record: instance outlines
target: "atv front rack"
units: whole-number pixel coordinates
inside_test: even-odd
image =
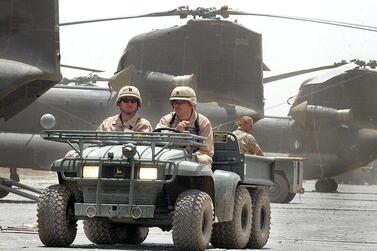
[[[184,133],[171,133],[153,132],[149,133],[145,132],[101,132],[77,130],[46,130],[42,136],[43,139],[56,142],[67,143],[82,157],[82,153],[84,148],[84,144],[109,145],[117,145],[131,143],[150,146],[154,149],[155,146],[163,146],[163,150],[169,147],[181,147],[200,148],[206,146],[203,142],[206,138],[206,137]],[[77,149],[72,145],[77,143],[80,149]]]

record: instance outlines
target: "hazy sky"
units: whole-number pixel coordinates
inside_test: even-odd
[[[264,76],[279,74],[284,72],[330,64],[344,59],[349,60],[355,58],[366,60],[377,59],[377,32],[369,32],[326,25],[269,18],[233,16],[227,19],[233,22],[236,18],[240,24],[263,35],[263,52],[264,62],[272,71]],[[64,22],[91,19],[134,15],[171,10],[183,5],[191,8],[202,7],[220,7],[227,4],[230,8],[248,12],[306,17],[362,24],[377,27],[377,1],[371,0],[358,1],[354,0],[306,0],[301,0],[227,1],[136,1],[114,0],[61,0],[59,4],[60,12],[60,22]],[[102,76],[111,76],[116,69],[118,61],[129,39],[140,33],[187,23],[177,17],[164,17],[117,21],[61,27],[60,29],[62,64],[69,64],[105,70]],[[265,85],[266,114],[286,116],[289,105],[281,105],[273,109],[268,108],[283,103],[286,99],[296,93],[300,83],[310,75],[307,75]],[[63,69],[63,75],[71,77],[88,73]]]

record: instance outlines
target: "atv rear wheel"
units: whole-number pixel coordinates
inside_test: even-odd
[[[252,192],[252,198],[253,216],[251,234],[247,247],[254,249],[259,249],[263,247],[267,242],[269,238],[270,231],[271,215],[269,198],[267,193],[262,189],[254,189]]]
[[[118,243],[123,244],[141,244],[147,237],[149,232],[149,228],[147,227],[142,227],[135,225],[118,223],[116,229],[116,234],[118,242]]]
[[[117,231],[117,224],[112,222],[109,220],[105,218],[91,218],[93,219],[84,220],[83,223],[84,232],[87,238],[92,242],[96,244],[113,244],[121,242],[118,238],[119,234]]]
[[[231,221],[214,224],[211,242],[214,247],[218,248],[237,249],[241,249],[245,248],[249,240],[251,232],[252,220],[252,207],[250,193],[246,188],[239,186],[236,191],[235,198],[233,214],[233,218]]]

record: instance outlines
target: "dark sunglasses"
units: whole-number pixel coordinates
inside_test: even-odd
[[[137,103],[138,100],[136,99],[122,98],[121,101],[125,103],[134,103],[132,104]]]
[[[179,104],[179,105],[187,103],[189,101],[183,100],[173,100],[172,103],[175,104]]]

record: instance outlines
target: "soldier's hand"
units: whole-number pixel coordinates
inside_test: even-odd
[[[78,156],[77,152],[74,150],[70,150],[69,153],[68,151],[64,157],[65,158],[74,157]]]
[[[186,127],[188,126],[190,122],[188,121],[183,121],[179,122],[175,129],[181,132],[185,132],[186,131]]]

